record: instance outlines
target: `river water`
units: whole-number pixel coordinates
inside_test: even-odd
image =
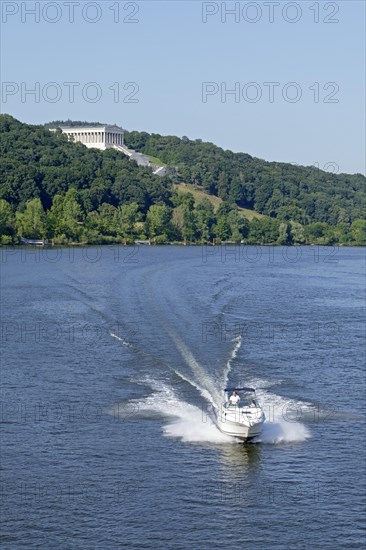
[[[282,248],[258,247],[140,247],[33,250],[1,249],[2,347],[2,548],[117,549],[121,548],[218,549],[229,546],[265,549],[364,548],[365,398],[364,285],[365,251],[361,249],[321,247]],[[250,444],[241,444],[218,431],[211,413],[226,384],[254,386],[267,418],[260,439]]]

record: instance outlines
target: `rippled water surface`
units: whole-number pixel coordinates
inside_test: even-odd
[[[120,548],[215,549],[227,547],[271,549],[363,548],[365,441],[364,249],[299,248],[229,248],[172,247],[106,248],[43,250],[2,250],[2,522],[3,548],[116,549]],[[252,444],[243,445],[219,432],[212,417],[213,408],[221,399],[225,383],[255,386],[267,418],[261,437]]]

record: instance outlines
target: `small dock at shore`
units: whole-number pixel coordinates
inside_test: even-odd
[[[22,245],[29,246],[43,247],[48,246],[53,246],[53,242],[48,241],[43,239],[28,239],[21,237],[20,238],[20,242]]]
[[[149,239],[147,240],[135,240],[134,243],[138,245],[151,245],[151,240]]]

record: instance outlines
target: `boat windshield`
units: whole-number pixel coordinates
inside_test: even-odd
[[[248,407],[256,408],[260,407],[255,394],[253,393],[247,393],[243,394],[239,394],[240,400],[238,404],[234,404],[230,402],[230,397],[231,396],[227,395],[227,399],[225,403],[225,408],[232,407],[237,407],[241,408]]]

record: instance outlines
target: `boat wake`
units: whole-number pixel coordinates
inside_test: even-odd
[[[191,387],[195,389],[204,400],[201,408],[186,401],[178,396],[172,385],[157,379],[145,378],[138,383],[151,387],[152,393],[147,397],[136,400],[132,399],[129,404],[135,412],[134,417],[147,418],[163,418],[168,419],[162,430],[165,436],[178,438],[186,442],[201,442],[221,444],[236,443],[238,440],[221,432],[216,425],[213,408],[219,408],[221,403],[221,394],[223,387],[227,384],[232,365],[241,347],[242,341],[240,336],[234,339],[232,349],[220,380],[213,379],[200,364],[179,336],[171,332],[170,335],[187,366],[191,369],[192,377],[187,375],[172,367],[165,362],[152,357],[149,353],[143,352],[126,340],[111,332],[111,336],[133,351],[142,353],[172,372]],[[273,384],[265,380],[253,379],[246,382],[251,386],[255,387],[258,397],[266,416],[261,435],[254,439],[254,443],[278,444],[304,441],[310,437],[310,431],[300,420],[299,413],[311,410],[311,404],[299,401],[284,398],[270,392],[267,388]]]
[[[312,403],[286,398],[270,392],[267,388],[273,384],[266,380],[256,379],[252,379],[249,384],[256,388],[256,393],[266,416],[266,420],[263,425],[262,432],[253,442],[259,442],[273,444],[301,442],[311,437],[310,430],[300,421],[306,419],[307,415],[311,414],[313,407]]]
[[[284,421],[280,421],[276,422],[265,422],[263,425],[261,435],[253,440],[254,443],[280,444],[285,443],[302,442],[309,438],[310,438],[310,432],[304,424],[298,422],[292,423]]]
[[[165,383],[147,378],[140,381],[140,383],[146,386],[150,386],[152,393],[148,396],[142,399],[130,399],[129,406],[135,411],[134,418],[165,418],[166,422],[162,429],[165,436],[170,437],[178,438],[185,442],[195,443],[193,442],[222,444],[235,443],[234,439],[221,433],[218,429],[212,418],[210,405],[207,409],[204,405],[202,409],[185,401],[180,399],[172,387]],[[112,409],[111,414],[115,414],[118,409],[118,405]],[[123,415],[125,408],[121,408]]]

